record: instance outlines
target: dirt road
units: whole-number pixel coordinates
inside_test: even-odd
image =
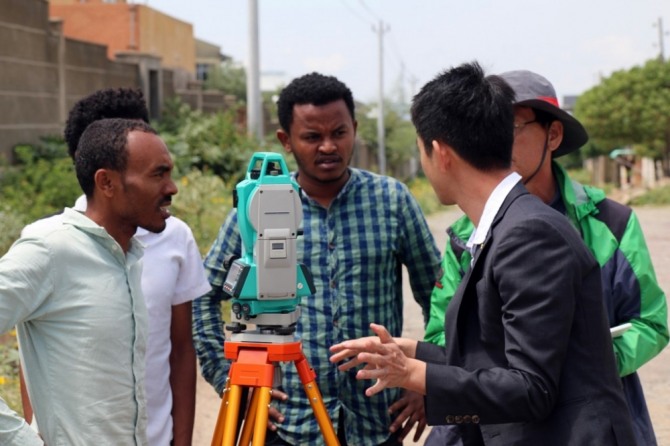
[[[654,360],[642,367],[640,373],[652,419],[654,424],[659,445],[670,446],[670,380],[668,376],[670,369],[670,349],[666,349]],[[647,240],[658,279],[661,286],[666,293],[670,292],[670,207],[644,207],[635,209],[639,218]],[[211,438],[219,408],[220,400],[209,384],[199,378],[196,413],[196,422],[193,446],[207,446],[211,444]],[[404,336],[421,340],[423,333],[423,324],[420,309],[413,300],[406,281],[405,280]],[[441,250],[445,246],[446,240],[445,228],[462,214],[457,210],[448,210],[443,212],[434,214],[428,218],[429,225]],[[421,444],[425,438],[425,433],[419,443]],[[411,441],[406,442],[409,446]]]

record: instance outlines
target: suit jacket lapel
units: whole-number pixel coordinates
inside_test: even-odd
[[[458,326],[459,314],[461,310],[466,291],[470,286],[470,280],[478,280],[478,276],[473,278],[473,271],[477,269],[478,263],[483,262],[494,235],[494,229],[508,210],[512,202],[520,196],[529,193],[520,181],[512,189],[504,201],[492,222],[491,227],[484,241],[476,250],[472,259],[470,268],[466,273],[461,282],[449,305],[445,319],[446,354],[448,363],[453,364],[460,364],[461,352],[460,352],[458,335],[459,331]],[[470,298],[477,298],[472,293]]]

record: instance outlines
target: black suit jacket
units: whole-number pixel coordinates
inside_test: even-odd
[[[427,362],[426,387],[426,413],[429,424],[479,425],[484,445],[635,445],[630,418],[623,396],[602,299],[599,266],[567,219],[528,193],[519,183],[509,194],[495,218],[485,242],[475,254],[472,267],[465,277],[448,308],[445,318],[446,348],[421,342],[417,348],[417,358]]]

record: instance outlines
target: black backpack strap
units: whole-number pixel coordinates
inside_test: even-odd
[[[449,243],[452,250],[455,256],[458,261],[459,267],[459,272],[462,278],[465,274],[465,271],[460,267],[462,255],[468,249],[465,242],[460,238],[457,235],[450,226],[447,230],[447,234],[449,238]]]

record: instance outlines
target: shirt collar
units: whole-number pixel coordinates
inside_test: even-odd
[[[466,245],[471,250],[474,245],[479,245],[483,244],[489,231],[494,219],[508,194],[519,181],[521,177],[518,173],[512,172],[499,183],[488,198],[483,211],[479,224],[471,235]]]
[[[88,217],[81,211],[66,207],[63,212],[63,223],[70,224],[76,227],[80,230],[89,234],[106,240],[112,244],[119,245],[109,234],[104,227],[100,226]],[[133,236],[130,241],[129,249],[127,254],[129,254],[137,258],[141,257],[145,246]]]
[[[81,213],[85,212],[87,208],[87,199],[85,195],[80,195],[77,199],[72,209]],[[144,228],[138,227],[136,231],[135,236],[144,236],[150,232]],[[141,246],[146,247],[145,245],[137,240],[136,243],[139,243]]]
[[[334,199],[335,200],[339,197],[345,195],[348,191],[353,186],[361,181],[361,172],[355,168],[349,167],[348,170],[350,175],[346,183],[342,187]],[[297,182],[298,172],[293,170],[290,174],[293,179]],[[301,195],[311,199],[307,193],[301,188],[300,189]]]

